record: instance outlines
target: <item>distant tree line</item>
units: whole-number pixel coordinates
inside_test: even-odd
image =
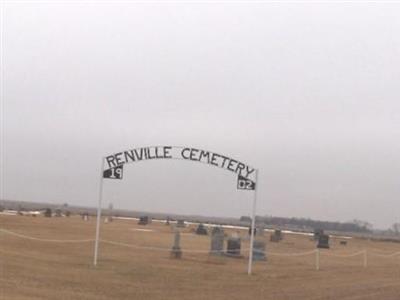
[[[255,221],[259,224],[262,223],[266,225],[271,225],[284,228],[295,228],[301,230],[306,230],[321,229],[329,231],[353,232],[364,233],[372,233],[372,225],[365,221],[358,220],[354,220],[350,222],[338,222],[326,221],[314,220],[307,218],[288,218],[284,217],[264,216],[257,216]],[[251,223],[251,218],[247,216],[242,216],[239,221]]]

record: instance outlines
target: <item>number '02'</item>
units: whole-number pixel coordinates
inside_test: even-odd
[[[243,179],[239,179],[238,182],[238,188],[241,189],[253,190],[254,189],[253,182],[250,180]]]

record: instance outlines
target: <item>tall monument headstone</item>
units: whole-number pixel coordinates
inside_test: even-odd
[[[171,257],[173,258],[180,259],[182,256],[182,251],[180,247],[180,234],[179,230],[175,230],[174,239],[174,243],[171,252]]]
[[[261,224],[257,226],[256,232],[255,232],[257,236],[261,237],[264,236],[265,230],[265,226],[262,224]]]
[[[83,212],[85,213],[81,213],[83,214],[81,215],[83,220],[86,221],[90,220],[89,219],[89,213],[87,212]]]
[[[186,225],[184,220],[181,219],[177,221],[177,223],[176,227],[180,228],[184,228]]]
[[[47,217],[52,217],[52,210],[49,208],[47,208],[44,213],[44,216]]]
[[[227,246],[226,255],[233,257],[242,257],[241,254],[241,239],[238,237],[229,237],[227,241]]]
[[[265,261],[266,259],[266,245],[265,241],[261,240],[254,240],[253,245],[253,260],[256,261]]]
[[[138,223],[138,225],[148,225],[149,223],[149,216],[140,216]]]
[[[280,229],[276,229],[272,235],[271,234],[270,241],[273,242],[278,242],[283,239],[282,232]]]
[[[317,228],[319,229],[314,229],[314,240],[319,240],[320,235],[323,235],[324,234],[324,230],[322,229],[321,229]]]
[[[328,249],[330,248],[329,243],[329,235],[325,234],[320,234],[319,237],[317,245],[317,248],[323,248]]]
[[[224,243],[224,232],[222,228],[223,227],[215,227],[212,229],[211,236],[211,245],[210,254],[215,255],[222,255],[224,250],[223,251]]]
[[[208,233],[207,229],[206,228],[203,224],[199,224],[197,228],[196,229],[196,234],[199,235],[207,235]]]

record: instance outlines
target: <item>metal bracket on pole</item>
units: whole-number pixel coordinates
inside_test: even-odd
[[[98,252],[99,240],[100,228],[101,212],[103,188],[103,177],[104,163],[105,159],[103,157],[102,159],[100,180],[99,191],[99,197],[97,213],[96,232],[95,242],[94,255],[94,266],[97,266]]]
[[[258,180],[258,170],[255,170],[255,184],[256,182],[254,193],[254,197],[252,211],[251,231],[250,240],[250,249],[248,267],[248,275],[251,275],[252,271],[253,253],[254,234],[255,228],[256,207],[257,194]]]

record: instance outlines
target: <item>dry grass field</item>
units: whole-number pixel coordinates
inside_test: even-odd
[[[286,256],[270,255],[267,262],[254,262],[254,275],[247,276],[247,252],[243,259],[209,257],[206,253],[210,245],[210,237],[194,235],[193,227],[183,228],[181,240],[184,251],[182,260],[171,260],[169,250],[144,248],[149,247],[171,249],[174,234],[170,227],[157,222],[141,227],[131,220],[117,220],[111,223],[101,224],[101,239],[140,247],[131,247],[101,242],[98,267],[92,267],[94,242],[72,243],[47,242],[18,237],[5,232],[0,232],[0,299],[12,300],[35,299],[91,299],[95,300],[108,299],[215,299],[237,300],[248,299],[353,299],[400,299],[400,256],[382,257],[374,255],[400,251],[400,244],[354,239],[349,240],[347,246],[340,245],[339,239],[333,239],[331,249],[321,251],[319,272],[315,270],[315,254],[300,256]],[[0,228],[28,236],[42,239],[63,240],[93,239],[95,230],[95,219],[85,222],[78,217],[64,218],[53,218],[0,215]],[[301,253],[314,250],[316,244],[307,236],[287,234],[280,243],[269,243],[269,233],[262,237],[267,240],[267,251],[276,254]],[[339,257],[368,249],[368,267],[363,267],[363,255],[351,257]],[[241,248],[248,248],[247,232],[237,231],[245,239]],[[184,250],[204,250],[204,252],[190,252]],[[147,229],[152,231],[136,230]]]

